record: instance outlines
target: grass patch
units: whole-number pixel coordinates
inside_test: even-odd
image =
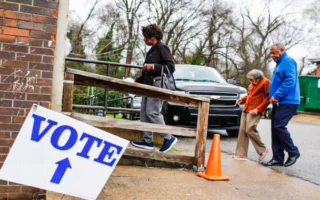
[[[170,149],[174,152],[178,152],[179,150],[177,148],[173,147]]]
[[[120,114],[116,114],[115,117],[117,119],[122,119],[122,115]],[[107,114],[106,116],[111,117],[109,118],[114,118],[114,114]]]

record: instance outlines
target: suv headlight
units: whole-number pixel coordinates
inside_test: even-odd
[[[247,93],[240,93],[239,95],[239,99],[245,96],[247,96]]]

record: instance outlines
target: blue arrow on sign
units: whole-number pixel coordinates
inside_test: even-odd
[[[66,158],[57,162],[56,163],[58,166],[50,182],[52,183],[59,184],[65,173],[67,169],[68,168],[72,169],[70,162],[68,158]]]

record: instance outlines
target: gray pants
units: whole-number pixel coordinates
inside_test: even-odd
[[[142,98],[140,114],[140,121],[143,122],[158,124],[162,124],[165,125],[165,124],[162,113],[161,113],[163,102],[163,101],[151,98],[143,97]],[[152,142],[153,142],[153,133],[151,132],[146,132],[145,130],[144,135],[144,140],[149,143]],[[159,135],[165,139],[171,139],[171,135],[167,134],[163,134],[159,133]]]

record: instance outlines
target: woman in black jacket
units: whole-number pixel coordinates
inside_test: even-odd
[[[164,73],[168,73],[167,69],[172,73],[174,72],[175,66],[170,50],[166,45],[161,42],[163,35],[162,30],[154,24],[152,24],[142,28],[142,31],[144,38],[145,45],[152,46],[146,55],[142,76],[137,79],[136,82],[148,85],[154,85],[154,78],[161,76],[162,67],[163,67]],[[142,100],[140,114],[140,121],[143,122],[159,124],[165,124],[163,117],[161,113],[163,101],[151,98],[143,97]],[[131,142],[134,146],[147,149],[153,149],[153,132],[144,132],[144,137],[142,141],[137,141]],[[174,145],[177,141],[177,138],[171,135],[167,134],[160,134],[160,136],[164,138],[164,142],[162,147],[160,148],[160,152],[166,152],[170,150]]]

